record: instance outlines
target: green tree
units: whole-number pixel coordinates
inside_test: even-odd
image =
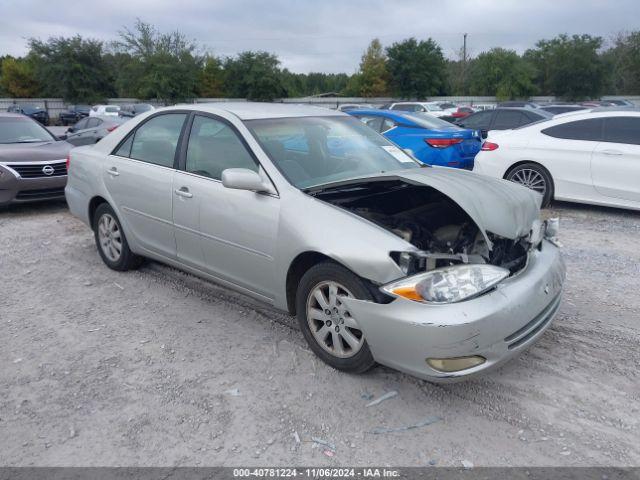
[[[147,99],[156,99],[170,104],[197,96],[198,82],[201,77],[203,58],[196,53],[196,44],[188,39],[180,32],[160,33],[153,26],[138,19],[133,30],[127,28],[120,32],[120,40],[114,44],[115,53],[128,55],[129,61],[124,63],[117,82],[118,90],[131,92],[135,97]]]
[[[526,51],[524,57],[536,70],[535,82],[541,93],[555,95],[575,100],[599,96],[607,83],[606,65],[599,52],[603,42],[602,38],[585,34],[572,36],[560,35],[550,40],[542,40],[536,43],[536,48]]]
[[[10,57],[6,57],[2,60],[0,75],[0,88],[10,96],[16,98],[29,98],[39,96],[40,91],[40,87],[31,62],[25,59],[17,59]]]
[[[386,57],[379,39],[375,38],[369,45],[361,59],[359,74],[359,78],[360,95],[364,97],[379,97],[387,95],[388,91],[388,74],[386,64]]]
[[[533,83],[534,69],[514,51],[500,48],[494,48],[487,52],[483,52],[474,60],[471,72],[470,87],[471,93],[475,95],[490,95],[495,96],[502,100],[528,97],[534,93],[536,89]]]
[[[224,91],[223,87],[224,81],[224,73],[221,62],[218,58],[209,55],[204,61],[204,65],[201,74],[199,84],[199,95],[206,98],[211,98],[224,97]]]
[[[225,78],[224,87],[229,96],[236,98],[243,98],[256,101],[270,101],[285,96],[286,92],[282,83],[282,77],[278,58],[274,55],[267,52],[257,51],[259,52],[245,51],[234,57],[227,58],[224,62]]]
[[[628,33],[621,33],[615,38],[613,47],[604,53],[604,60],[611,68],[612,73],[611,78],[611,85],[615,93],[631,95],[636,95],[640,94],[640,30]]]
[[[414,37],[401,42],[395,43],[386,49],[387,57],[387,67],[390,77],[390,84],[394,94],[404,98],[422,98],[433,95],[444,94],[446,85],[446,65],[440,46],[430,38],[425,41],[417,41]]]
[[[70,38],[59,37],[49,38],[46,42],[33,38],[29,40],[29,52],[28,57],[34,66],[35,74],[42,86],[42,92],[43,96],[61,97],[68,101],[89,103],[101,100],[114,94],[113,80],[103,57],[103,43],[97,40],[85,39],[78,35]]]

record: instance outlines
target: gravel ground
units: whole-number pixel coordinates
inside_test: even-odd
[[[460,466],[463,461],[479,466],[527,465],[640,466],[640,249],[640,213],[561,204],[548,214],[559,215],[568,275],[565,298],[556,321],[534,347],[499,370],[460,384],[433,385],[380,366],[360,377],[340,373],[319,362],[307,348],[293,319],[247,298],[151,261],[136,272],[118,273],[107,269],[99,260],[90,230],[70,215],[63,203],[0,210],[0,433],[0,465],[112,466],[235,465],[329,465]],[[399,433],[371,434],[375,428],[409,426],[436,416],[441,421]],[[396,396],[368,409],[367,399],[397,390]],[[336,452],[313,442],[313,436],[333,444]]]

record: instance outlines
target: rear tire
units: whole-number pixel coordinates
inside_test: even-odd
[[[130,249],[120,222],[112,207],[106,203],[102,203],[97,208],[94,215],[93,223],[93,227],[96,244],[99,253],[104,263],[110,268],[117,271],[124,271],[137,268],[143,263],[143,258],[133,253]]]
[[[365,300],[373,300],[373,297],[362,280],[347,269],[333,262],[324,262],[311,267],[301,278],[296,295],[296,305],[297,317],[304,337],[312,351],[327,364],[339,370],[352,373],[363,373],[372,367],[375,363],[363,333],[359,328],[356,318],[352,317],[347,308],[339,299],[344,296]]]
[[[543,198],[541,206],[543,208],[548,207],[553,199],[554,189],[554,184],[551,175],[546,168],[539,164],[532,162],[528,162],[519,165],[509,171],[505,177],[505,179],[524,186],[541,194]]]

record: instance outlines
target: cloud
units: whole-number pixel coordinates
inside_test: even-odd
[[[468,33],[468,49],[473,54],[497,46],[523,51],[542,38],[549,38],[561,33],[588,33],[609,38],[617,32],[636,28],[637,4],[634,0],[607,2],[595,0],[545,0],[531,1],[485,0],[458,0],[454,2],[441,0],[324,0],[320,2],[285,0],[256,1],[246,0],[187,0],[177,3],[173,0],[111,0],[107,2],[23,0],[19,2],[0,0],[0,54],[24,55],[27,50],[27,39],[31,37],[69,36],[75,34],[105,40],[114,40],[123,26],[132,26],[137,16],[163,30],[180,30],[213,54],[225,56],[244,50],[266,50],[277,54],[285,67],[296,72],[322,71],[351,73],[356,70],[362,53],[371,39],[377,36],[385,46],[411,36],[422,39],[432,37],[441,45],[446,56],[455,57],[461,46],[463,33]]]

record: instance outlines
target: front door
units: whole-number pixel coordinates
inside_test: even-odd
[[[228,168],[246,168],[256,171],[260,170],[259,165],[235,129],[225,121],[216,117],[195,115],[186,147],[184,171],[175,173],[173,181],[173,217],[179,258],[215,276],[265,297],[273,298],[274,256],[280,206],[278,197],[249,191],[228,189],[221,184],[221,173]]]
[[[135,242],[146,250],[171,258],[176,257],[176,245],[174,233],[172,207],[173,198],[172,187],[175,157],[182,128],[187,115],[183,113],[172,113],[154,116],[140,126],[122,143],[117,151],[105,160],[103,175],[105,184],[125,225],[128,234],[132,235]]]

